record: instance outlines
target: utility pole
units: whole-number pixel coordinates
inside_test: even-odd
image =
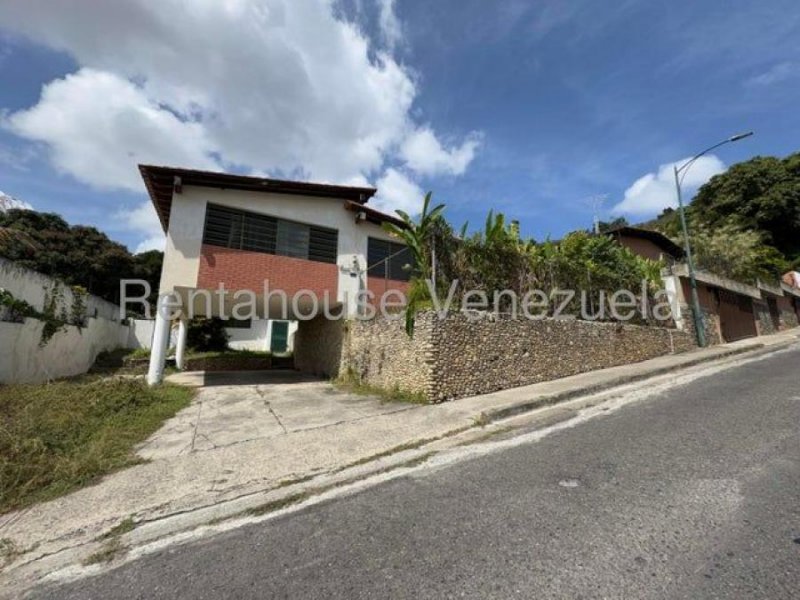
[[[725,144],[735,142],[753,135],[752,131],[734,135],[700,152],[680,166],[674,165],[674,174],[681,226],[684,239],[684,245],[690,282],[693,319],[698,346],[705,347],[706,343],[705,328],[698,295],[694,264],[692,254],[689,234],[683,201],[681,187],[683,179],[690,168],[698,159],[712,150]]]

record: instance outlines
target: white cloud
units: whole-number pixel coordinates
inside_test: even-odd
[[[82,69],[76,73],[49,83],[43,89],[39,103],[31,108],[14,113],[7,119],[7,127],[20,136],[47,144],[52,164],[59,170],[101,189],[127,189],[142,192],[142,183],[135,166],[138,161],[212,168],[219,166],[210,156],[213,148],[201,124],[183,121],[149,100],[141,90],[127,80],[113,74],[89,69]]]
[[[164,251],[165,247],[165,237],[162,235],[144,239],[144,240],[137,245],[134,251],[134,254],[155,250]]]
[[[375,207],[381,210],[387,211],[395,209],[400,209],[413,214],[421,209],[424,194],[421,188],[402,172],[394,168],[388,168],[383,176],[377,183],[378,193],[375,198],[374,203]]]
[[[144,190],[134,165],[141,161],[205,168],[222,168],[334,182],[376,179],[397,182],[397,171],[384,171],[388,162],[396,162],[399,147],[410,169],[420,174],[463,173],[475,154],[479,139],[474,135],[446,150],[430,127],[419,128],[410,111],[418,90],[409,70],[397,62],[389,51],[403,38],[392,0],[381,1],[380,25],[386,51],[379,50],[359,28],[337,16],[333,0],[196,0],[189,4],[180,0],[130,0],[124,3],[83,0],[68,3],[39,0],[7,0],[0,4],[0,25],[72,56],[81,67],[76,73],[45,85],[37,105],[7,116],[4,125],[21,136],[44,144],[55,167],[94,187]]]
[[[625,191],[624,199],[611,210],[615,214],[624,214],[642,217],[653,215],[668,207],[677,207],[677,202],[673,169],[676,164],[680,166],[686,162],[688,158],[677,162],[661,165],[656,173],[649,173],[639,178]],[[707,155],[698,159],[686,173],[682,187],[684,198],[688,201],[693,193],[702,185],[715,175],[724,172],[726,168],[723,162],[714,155]]]
[[[745,85],[749,87],[761,87],[768,86],[779,83],[800,75],[800,69],[796,64],[789,62],[781,62],[774,65],[766,71],[745,81]]]
[[[153,249],[164,250],[166,239],[154,208],[150,201],[146,201],[131,209],[123,209],[115,215],[117,226],[144,236],[143,241],[136,247],[134,252],[137,253]]]
[[[427,127],[421,127],[407,136],[401,148],[401,154],[409,168],[418,173],[428,175],[443,174],[459,175],[463,174],[474,157],[481,142],[481,135],[475,132],[471,133],[460,146],[448,149],[443,147],[433,131]]]
[[[379,24],[384,42],[389,49],[394,49],[403,38],[402,25],[395,12],[395,0],[379,0]]]

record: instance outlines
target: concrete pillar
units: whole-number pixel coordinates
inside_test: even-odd
[[[185,355],[188,326],[188,321],[184,318],[180,318],[178,321],[178,327],[176,345],[176,366],[179,370],[183,370],[185,365]]]
[[[156,313],[147,381],[148,385],[155,385],[161,383],[163,378],[166,355],[170,336],[170,320],[167,318],[169,313],[169,296],[165,294],[159,297]]]

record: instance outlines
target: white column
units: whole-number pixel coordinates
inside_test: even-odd
[[[166,294],[159,297],[156,313],[147,380],[148,385],[155,385],[161,383],[163,378],[167,347],[169,343],[170,331],[170,322],[167,317],[169,312],[169,296]]]
[[[671,307],[673,319],[678,330],[685,330],[686,324],[681,309],[681,305],[686,303],[683,294],[682,284],[679,276],[671,275],[663,275],[662,279],[664,287],[669,299]]]
[[[185,365],[185,354],[188,326],[188,324],[186,319],[182,317],[178,321],[178,327],[176,345],[176,366],[179,370],[183,370]]]

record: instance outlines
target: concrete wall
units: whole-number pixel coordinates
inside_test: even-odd
[[[39,383],[54,379],[82,374],[88,371],[99,353],[124,346],[128,333],[127,327],[105,319],[88,319],[86,326],[80,329],[74,326],[67,326],[52,337],[44,346],[39,345],[44,322],[29,318],[23,323],[0,322],[0,383]]]
[[[75,295],[69,286],[45,275],[19,266],[13,262],[0,257],[0,287],[11,293],[15,298],[24,300],[39,311],[43,311],[45,298],[48,293],[52,293],[53,286],[58,284],[63,298],[61,306],[70,311]],[[86,315],[95,318],[102,318],[114,321],[120,321],[120,307],[96,296],[89,295],[85,297]]]
[[[402,321],[375,320],[348,324],[340,369],[349,371],[368,384],[384,387],[397,387],[408,392],[422,392],[433,402],[480,394],[563,377],[587,371],[636,362],[664,355],[687,351],[695,347],[693,334],[673,329],[571,320],[512,320],[505,316],[484,313],[472,322],[463,312],[452,313],[440,321],[430,310],[418,315],[414,338],[409,341]]]
[[[84,373],[89,369],[100,352],[128,346],[131,334],[131,328],[120,323],[119,307],[100,298],[87,295],[84,300],[85,308],[85,326],[79,328],[72,325],[65,326],[43,345],[41,344],[44,322],[34,318],[26,318],[21,323],[0,321],[0,383],[35,383]],[[56,310],[56,315],[64,314],[69,319],[73,319],[73,303],[76,295],[67,285],[44,275],[21,267],[4,259],[0,259],[0,287],[11,293],[16,299],[25,301],[41,313],[44,309],[45,299],[56,287],[61,298]]]
[[[151,349],[155,321],[144,319],[131,319],[129,322],[127,337],[123,346],[129,349],[138,349],[142,348],[147,349]],[[177,327],[172,327],[170,334],[169,348],[174,348],[177,340]]]

